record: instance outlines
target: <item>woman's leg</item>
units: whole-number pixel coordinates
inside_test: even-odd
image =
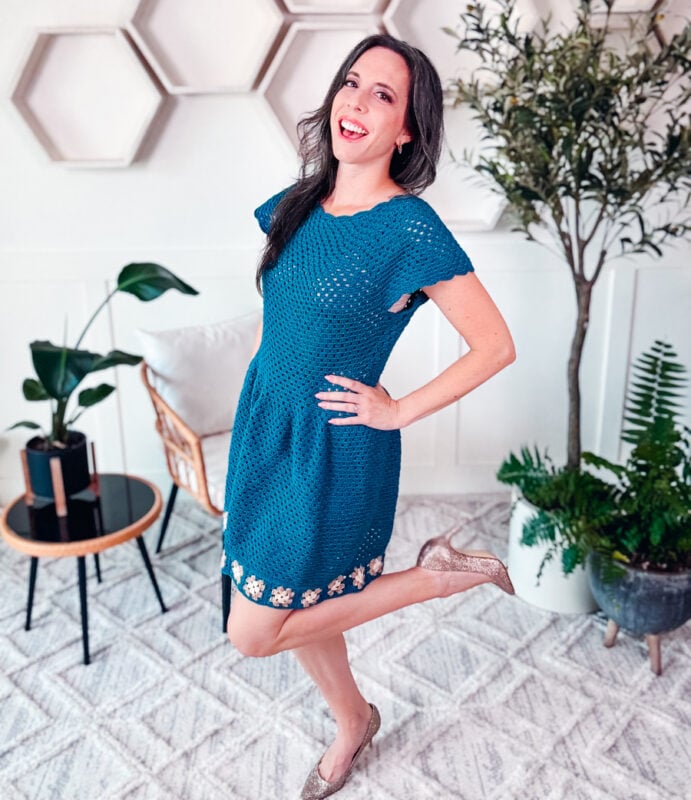
[[[244,654],[254,656],[267,656],[288,649],[293,650],[314,642],[327,640],[349,629],[393,611],[419,602],[460,592],[491,580],[485,575],[469,572],[443,572],[414,567],[404,571],[383,575],[372,582],[361,592],[330,599],[308,608],[296,610],[281,610],[255,604],[238,592],[235,597],[228,622],[228,635],[232,643]]]
[[[319,767],[320,774],[327,781],[334,781],[346,772],[363,738],[371,717],[371,708],[356,686],[348,661],[346,644],[342,633],[330,638],[300,647],[293,651],[297,659],[316,684],[332,712],[337,725],[337,736],[322,758]]]

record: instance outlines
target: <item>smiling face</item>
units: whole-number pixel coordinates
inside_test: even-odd
[[[365,52],[356,60],[332,103],[330,119],[332,145],[335,158],[342,164],[377,164],[388,169],[394,148],[412,140],[405,123],[410,79],[408,67],[402,56],[384,47],[373,47]]]

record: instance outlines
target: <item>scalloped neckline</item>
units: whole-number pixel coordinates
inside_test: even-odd
[[[379,202],[374,205],[370,208],[354,212],[351,214],[332,214],[324,209],[321,202],[317,204],[317,209],[326,217],[337,220],[338,219],[352,219],[358,216],[368,214],[383,206],[387,205],[393,201],[398,199],[414,197],[414,195],[407,193],[401,193]]]

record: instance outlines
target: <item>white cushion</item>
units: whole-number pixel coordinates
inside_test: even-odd
[[[204,438],[201,443],[204,459],[207,481],[207,487],[212,504],[219,510],[223,510],[225,497],[225,484],[231,433],[224,433]]]
[[[137,330],[144,359],[153,371],[155,388],[176,413],[200,436],[215,434],[232,429],[237,404],[252,350],[260,317],[257,311],[234,319],[216,323],[156,332]]]

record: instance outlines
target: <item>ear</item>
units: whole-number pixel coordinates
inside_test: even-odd
[[[396,146],[401,147],[405,144],[411,142],[413,138],[405,127],[399,134],[396,138]]]

